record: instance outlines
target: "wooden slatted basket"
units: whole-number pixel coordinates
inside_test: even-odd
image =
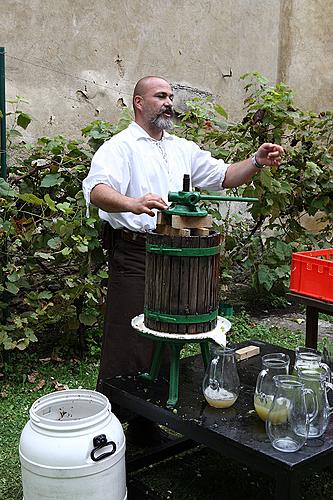
[[[147,245],[145,299],[144,322],[147,327],[156,331],[172,333],[188,334],[203,333],[211,330],[217,325],[218,305],[220,254],[220,233],[208,229],[205,236],[192,235],[188,236],[172,236],[155,232],[150,233],[147,238]]]

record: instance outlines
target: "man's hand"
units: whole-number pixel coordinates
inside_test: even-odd
[[[282,146],[270,143],[263,143],[259,148],[255,154],[256,161],[262,165],[266,165],[271,166],[280,164],[284,151]]]
[[[152,193],[149,193],[139,198],[133,198],[131,202],[132,207],[131,208],[131,212],[137,215],[143,214],[147,214],[152,217],[156,215],[155,214],[152,209],[164,210],[169,207],[160,196]]]
[[[131,212],[137,215],[143,214],[147,214],[153,217],[155,214],[152,209],[157,209],[162,210],[167,208],[168,206],[160,196],[155,194],[150,193],[138,198],[134,198],[123,195],[115,190],[111,186],[104,184],[99,184],[95,186],[91,192],[91,202],[99,208],[107,212],[113,213],[126,212]]]

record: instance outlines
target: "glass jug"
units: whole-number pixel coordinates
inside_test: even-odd
[[[299,450],[305,443],[308,437],[309,425],[317,415],[317,402],[312,390],[305,388],[297,376],[289,375],[279,375],[274,377],[274,382],[276,389],[273,401],[266,420],[266,431],[274,448],[280,451],[287,452],[294,452]],[[312,400],[311,406],[313,413],[308,413],[306,403],[305,396],[311,396]]]
[[[262,369],[257,378],[256,386],[254,396],[254,407],[259,417],[264,421],[266,421],[268,413],[272,404],[276,387],[273,381],[273,377],[277,375],[287,375],[289,370],[290,359],[288,355],[283,353],[273,353],[262,356]]]
[[[202,387],[203,393],[206,400],[209,405],[216,408],[227,408],[232,406],[238,398],[240,385],[235,356],[235,349],[220,347],[222,346],[212,346],[211,351],[211,358],[204,377]]]
[[[333,390],[333,385],[327,381],[327,371],[321,367],[316,369],[300,369],[298,375],[300,381],[307,389],[311,389],[316,399],[317,407],[317,416],[310,422],[308,438],[316,438],[321,436],[325,432],[329,422],[329,417],[333,411],[333,407],[330,407],[327,396],[328,390]]]
[[[295,350],[295,357],[294,374],[298,375],[300,369],[316,369],[320,371],[320,367],[324,369],[326,373],[326,380],[331,381],[331,373],[330,369],[327,364],[321,362],[321,353],[315,349],[303,347],[297,347]]]

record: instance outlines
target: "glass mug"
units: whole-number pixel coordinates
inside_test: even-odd
[[[300,369],[309,369],[313,370],[313,369],[321,371],[320,368],[324,369],[326,373],[326,377],[327,381],[331,382],[331,372],[329,366],[321,361],[322,356],[320,352],[314,349],[305,347],[297,347],[295,350],[295,355],[294,374],[298,375]]]
[[[218,408],[227,408],[232,406],[236,401],[239,395],[240,383],[237,368],[235,353],[235,349],[218,346],[211,346],[211,358],[206,370],[202,385],[203,394],[208,404],[213,407]]]
[[[281,353],[272,353],[262,356],[262,369],[257,378],[254,396],[254,407],[259,417],[264,421],[266,421],[268,413],[272,404],[274,395],[276,388],[272,378],[277,375],[287,375],[289,371],[290,358],[287,354]]]
[[[266,425],[266,431],[274,448],[283,452],[296,452],[304,445],[307,439],[309,430],[309,424],[317,417],[317,401],[312,390],[304,387],[298,377],[293,375],[278,375],[274,377],[274,382],[276,389],[272,404],[267,416]],[[313,411],[309,414],[306,404],[306,397],[311,399],[311,408]]]
[[[333,385],[327,381],[327,371],[322,367],[315,369],[300,369],[298,375],[300,382],[303,383],[304,387],[312,390],[316,399],[317,407],[317,416],[310,422],[308,438],[316,438],[322,436],[326,430],[329,422],[329,418],[333,411],[333,407],[330,407],[327,396],[328,390],[333,390]]]

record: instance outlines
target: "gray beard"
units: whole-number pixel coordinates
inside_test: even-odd
[[[163,116],[159,115],[152,120],[152,124],[156,126],[158,129],[163,130],[169,130],[173,128],[174,124],[173,119],[171,118],[164,118]]]

